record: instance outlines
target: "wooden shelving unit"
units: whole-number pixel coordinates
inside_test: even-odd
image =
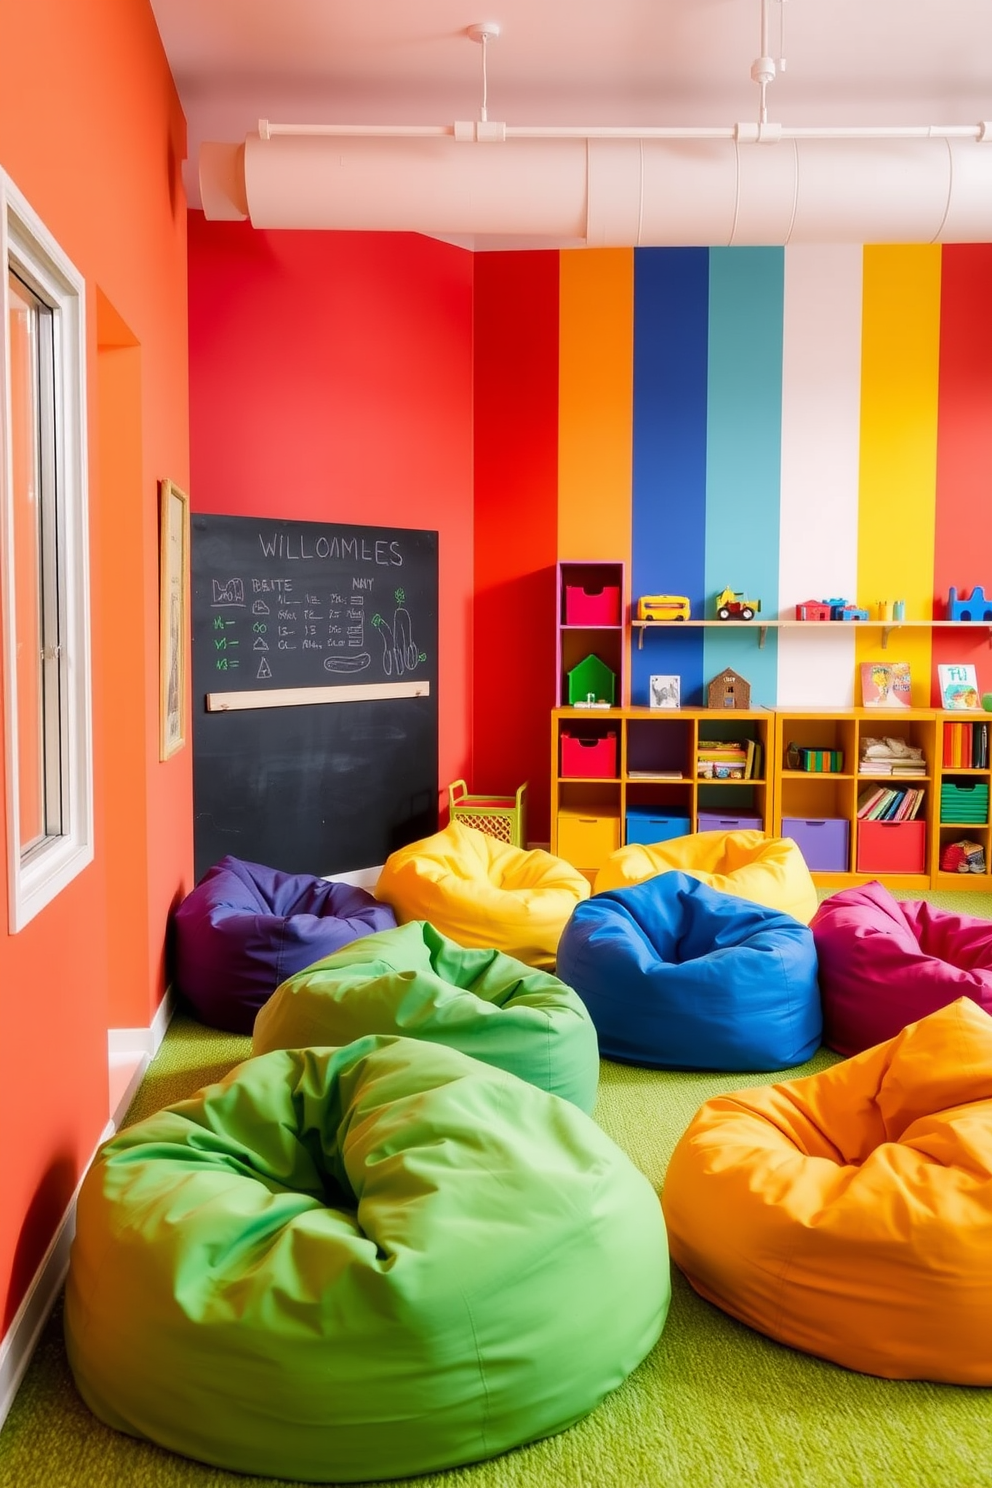
[[[675,710],[628,707],[599,711],[565,707],[552,713],[551,849],[592,878],[608,856],[626,842],[634,818],[647,811],[657,822],[686,822],[674,835],[720,825],[750,827],[771,833],[773,816],[773,791],[769,773],[774,742],[774,714],[760,709],[719,712],[702,708]],[[697,750],[701,739],[753,740],[762,747],[759,773],[748,780],[707,780],[697,776]],[[607,774],[570,774],[576,751],[568,746],[577,738],[588,742],[588,753]]]
[[[551,848],[593,879],[604,861],[639,829],[638,814],[657,824],[658,839],[723,825],[752,827],[774,836],[793,836],[800,844],[818,886],[835,889],[878,879],[894,890],[918,892],[931,888],[992,892],[992,827],[987,809],[984,822],[941,820],[942,785],[984,783],[992,796],[992,768],[944,764],[944,728],[967,721],[992,731],[992,713],[949,713],[936,709],[764,710],[655,709],[626,707],[597,711],[566,707],[553,710],[551,749]],[[753,739],[763,749],[760,771],[750,780],[711,780],[698,777],[696,760],[700,739]],[[925,791],[919,816],[906,822],[864,822],[857,817],[859,794],[870,784]],[[865,738],[896,738],[923,751],[924,771],[920,776],[863,774],[859,769]],[[939,868],[944,847],[964,838],[982,845],[984,872],[948,873]],[[788,765],[789,746],[841,752],[843,767],[835,772],[797,770]],[[586,741],[596,769],[575,774],[575,739]]]

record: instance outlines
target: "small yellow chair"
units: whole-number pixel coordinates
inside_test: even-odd
[[[454,819],[442,831],[401,848],[388,857],[374,891],[377,898],[391,907],[400,924],[423,919],[463,948],[493,948],[536,968],[554,969],[559,938],[576,904],[590,895],[588,880],[571,864],[543,850],[517,848]]]
[[[666,871],[681,871],[715,889],[788,914],[807,925],[817,910],[817,893],[799,846],[790,838],[770,838],[755,830],[700,832],[651,845],[630,844],[609,856],[595,877],[595,893],[628,887]]]
[[[780,1342],[861,1372],[893,1379],[921,1379],[975,1386],[992,1386],[992,1017],[966,997],[908,1026],[894,1038],[811,1077],[717,1096],[703,1105],[674,1149],[661,1196],[673,1257],[697,1293],[738,1320]]]

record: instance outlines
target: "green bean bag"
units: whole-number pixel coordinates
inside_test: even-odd
[[[478,1460],[562,1430],[589,1413],[642,1359],[660,1335],[669,1300],[669,1261],[660,1203],[649,1182],[594,1122],[573,1106],[455,1050],[420,1040],[370,1036],[342,1048],[278,1051],[246,1061],[218,1084],[123,1131],[102,1148],[81,1186],[64,1310],[68,1356],[80,1394],[104,1423],[192,1458],[233,1471],[310,1482],[354,1482],[415,1475]]]
[[[366,1034],[394,1034],[432,1040],[461,1050],[592,1112],[598,1086],[599,1056],[596,1030],[579,996],[550,972],[534,969],[496,950],[465,949],[422,920],[356,940],[286,980],[255,1018],[252,1053],[313,1045],[342,1045]]]

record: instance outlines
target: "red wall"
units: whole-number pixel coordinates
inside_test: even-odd
[[[109,1115],[107,1026],[147,1027],[164,990],[164,941],[169,905],[187,890],[192,857],[190,750],[161,765],[158,759],[157,479],[167,475],[184,486],[188,479],[186,284],[186,210],[180,175],[186,128],[149,4],[142,0],[37,0],[0,9],[0,163],[86,280],[95,830],[95,861],[16,936],[7,926],[7,823],[0,791],[0,1137],[0,1306],[8,1325],[57,1227]],[[130,357],[127,367],[107,368],[104,356]]]
[[[211,223],[196,211],[189,217],[189,256],[192,503],[194,511],[437,529],[439,536],[439,784],[469,774],[473,560],[472,459],[472,256],[465,251],[418,235],[257,231],[248,225]]]
[[[555,586],[557,551],[558,414],[558,252],[480,253],[475,268],[475,488],[476,510],[475,604],[475,704],[473,716],[474,791],[510,793],[528,779],[528,836],[531,841],[549,842],[550,712],[555,703]]]

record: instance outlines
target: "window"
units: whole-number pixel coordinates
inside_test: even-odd
[[[0,241],[4,263],[4,333],[0,375],[0,542],[4,660],[5,779],[8,825],[10,930],[19,930],[92,859],[92,778],[84,380],[85,354],[84,282],[8,179],[0,171]]]

